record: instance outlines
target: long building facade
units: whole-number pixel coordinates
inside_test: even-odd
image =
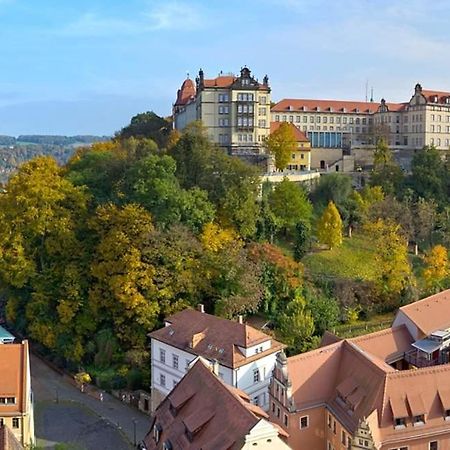
[[[440,150],[448,150],[450,146],[450,92],[446,92],[422,89],[421,84],[416,84],[413,95],[408,102],[400,103],[389,103],[382,99],[380,103],[330,100],[284,99],[274,105],[271,110],[272,122],[284,121],[291,122],[308,135],[312,148],[349,148],[374,145],[376,138],[381,135],[385,137],[392,148],[414,150],[420,149],[427,145],[433,145]]]
[[[181,131],[191,122],[199,120],[206,129],[211,140],[218,145],[234,155],[259,155],[264,154],[263,142],[270,133],[270,119],[271,91],[269,84],[268,77],[264,76],[262,83],[252,76],[249,68],[243,67],[238,76],[222,74],[210,80],[204,77],[204,73],[201,69],[195,81],[187,78],[183,83],[177,94],[177,99],[173,106],[174,128]]]

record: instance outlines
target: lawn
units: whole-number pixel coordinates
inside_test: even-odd
[[[383,314],[377,315],[370,319],[366,321],[358,321],[354,323],[348,324],[341,324],[337,326],[334,330],[331,330],[333,333],[342,338],[347,338],[354,337],[388,328],[391,326],[394,318],[394,313]]]
[[[362,235],[354,234],[352,238],[345,238],[342,245],[331,250],[322,250],[314,252],[305,256],[302,261],[305,267],[306,271],[314,276],[322,276],[332,278],[336,277],[361,280],[372,280],[376,278],[377,266],[372,242]]]

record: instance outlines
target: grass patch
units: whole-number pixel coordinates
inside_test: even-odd
[[[365,334],[371,333],[377,331],[387,328],[391,326],[394,318],[394,312],[390,313],[377,315],[370,319],[366,321],[359,321],[354,323],[338,325],[332,332],[338,336],[342,338],[349,338],[359,336]]]
[[[375,259],[375,250],[372,242],[366,237],[362,235],[354,234],[352,238],[345,238],[342,245],[331,250],[325,250],[306,255],[302,261],[307,271],[314,276],[322,276],[332,278],[343,278],[372,281],[376,278],[377,270],[377,265]]]

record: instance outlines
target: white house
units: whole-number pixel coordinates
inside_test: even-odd
[[[214,364],[221,379],[226,383],[245,392],[255,404],[267,410],[269,403],[268,387],[277,354],[284,346],[267,335],[245,324],[241,320],[237,322],[224,319],[204,313],[202,305],[198,311],[188,309],[175,314],[165,320],[165,327],[151,333],[151,372],[152,410],[154,410],[186,373],[191,362],[199,356]]]

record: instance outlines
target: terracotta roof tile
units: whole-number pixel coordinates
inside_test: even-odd
[[[179,106],[184,105],[190,101],[194,96],[195,98],[196,90],[195,86],[192,80],[188,78],[183,83],[181,87],[182,88],[178,90],[177,94],[177,98],[175,104],[175,106]]]
[[[216,359],[220,363],[228,367],[234,368],[281,350],[285,346],[274,340],[269,336],[247,325],[221,318],[194,310],[188,309],[173,315],[166,319],[167,326],[148,334],[150,337],[195,355],[201,356],[210,360]],[[246,357],[239,348],[248,348],[271,340],[271,346],[269,350]]]
[[[271,122],[270,125],[270,133],[272,133],[278,129],[282,123],[286,123],[293,129],[295,137],[297,142],[309,142],[309,140],[305,133],[297,128],[295,125],[289,122]],[[307,149],[305,148],[305,150],[309,150]]]
[[[220,76],[213,79],[204,79],[204,86],[207,87],[217,87],[224,88],[229,87],[233,84],[236,79],[236,77],[232,76]]]
[[[447,98],[450,98],[450,92],[442,91],[430,90],[426,89],[422,89],[422,93],[426,98],[428,102],[434,103],[434,97],[437,96],[438,98],[438,103],[445,103]]]
[[[153,417],[155,426],[160,426],[162,430],[159,443],[156,443],[150,430],[144,440],[148,450],[161,449],[164,441],[169,440],[175,448],[186,450],[203,449],[220,450],[237,449],[245,436],[267,414],[258,407],[244,400],[245,394],[236,394],[237,390],[229,388],[199,359],[163,402],[158,406]],[[175,410],[171,406],[171,398],[177,397],[179,390],[195,393],[188,400]]]
[[[23,447],[14,435],[12,431],[5,425],[0,425],[0,450],[23,450]]]
[[[450,327],[450,289],[407,305],[400,308],[400,311],[404,314],[422,331],[424,335],[429,335],[433,332],[440,329],[445,329]]]

